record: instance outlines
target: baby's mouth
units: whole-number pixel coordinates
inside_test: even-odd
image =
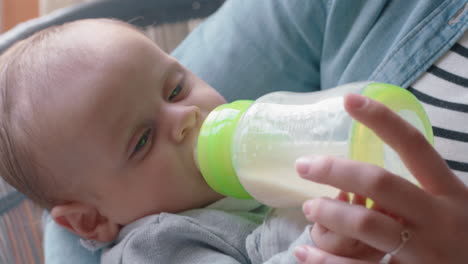
[[[199,161],[198,163],[197,152],[197,148],[198,138],[203,122],[206,117],[207,116],[201,116],[199,120],[198,121],[199,123],[195,129],[194,130],[196,131],[193,131],[194,135],[194,141],[192,146],[193,152],[192,150],[192,155],[195,166],[200,173]]]
[[[192,147],[192,155],[195,166],[199,172],[200,170],[200,168],[198,162],[197,154],[197,150],[198,136],[200,131],[200,127],[198,127],[197,126],[196,131],[193,131],[194,135],[194,138],[193,143],[191,147]]]
[[[195,166],[198,171],[201,175],[201,172],[198,159],[197,150],[198,138],[201,131],[202,126],[206,118],[208,117],[209,113],[210,112],[207,113],[201,112],[197,119],[197,125],[192,132],[194,137],[192,147],[192,155]]]
[[[197,151],[196,144],[193,150],[193,158],[195,166],[200,173],[200,169],[197,156]]]

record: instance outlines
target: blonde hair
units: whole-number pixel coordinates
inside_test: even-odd
[[[40,168],[30,146],[34,137],[34,133],[27,123],[24,115],[21,111],[21,105],[26,98],[17,98],[21,89],[32,89],[25,84],[33,85],[37,83],[41,77],[38,73],[41,62],[38,58],[40,53],[43,52],[42,47],[51,41],[51,37],[60,31],[62,27],[51,27],[37,33],[28,38],[17,43],[0,56],[0,104],[1,108],[0,117],[0,176],[8,183],[24,194],[33,201],[43,208],[50,209],[55,203],[53,198],[52,188],[45,189],[45,181],[40,179]],[[53,52],[52,49],[47,52]]]
[[[51,27],[38,32],[26,39],[18,42],[0,56],[0,176],[8,183],[43,208],[51,210],[53,206],[67,202],[59,197],[60,184],[39,162],[33,151],[36,128],[32,123],[31,112],[37,112],[37,108],[26,112],[22,106],[34,107],[34,103],[39,98],[32,98],[38,94],[35,90],[44,90],[50,77],[48,70],[47,59],[48,54],[63,54],[67,47],[60,47],[60,33],[78,21]],[[112,19],[97,19],[101,21],[117,24],[139,31],[139,29],[124,22]],[[22,96],[18,96],[20,92]]]

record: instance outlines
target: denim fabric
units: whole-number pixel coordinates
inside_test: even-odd
[[[450,24],[451,19],[463,8],[466,0],[420,0],[416,1],[396,0],[392,1],[378,0],[367,1],[363,0],[313,1],[294,0],[282,1],[260,1],[238,0],[228,2],[202,26],[195,30],[174,52],[174,56],[178,58],[189,68],[222,93],[228,101],[236,99],[254,99],[266,93],[279,90],[298,91],[308,91],[331,88],[344,83],[362,80],[374,80],[406,87],[418,77],[460,37],[467,28],[468,14],[461,14],[457,23]]]
[[[183,64],[222,93],[227,100],[244,99],[254,99],[266,93],[279,90],[296,91],[300,92],[331,88],[344,83],[362,80],[374,80],[408,87],[467,30],[468,14],[461,12],[467,0],[386,0],[338,0],[334,1],[318,0],[311,1],[297,0],[231,0],[191,34],[172,54]],[[77,243],[55,236],[56,248],[69,247],[76,243],[76,254],[80,254]],[[60,232],[56,226],[47,225],[46,233]],[[67,250],[68,254],[59,263],[70,263],[69,258],[72,252]],[[46,242],[45,248],[52,246]]]

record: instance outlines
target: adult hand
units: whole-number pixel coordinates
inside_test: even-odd
[[[437,152],[427,141],[421,133],[382,104],[359,95],[349,94],[345,99],[345,108],[351,116],[373,130],[379,137],[396,151],[411,173],[418,179],[422,188],[377,166],[344,159],[330,157],[310,158],[301,158],[296,165],[297,170],[302,177],[319,183],[328,184],[347,192],[355,193],[364,197],[369,197],[377,203],[382,210],[370,210],[360,205],[351,204],[344,201],[322,198],[307,201],[304,205],[304,212],[308,220],[318,223],[336,234],[354,239],[382,252],[393,252],[402,245],[402,239],[409,234],[409,238],[393,257],[392,263],[413,264],[468,263],[468,203],[468,189],[453,173]],[[355,264],[378,263],[378,260],[361,260],[357,257],[347,257],[334,255],[322,250],[305,246],[296,252],[300,263]]]
[[[310,234],[317,247],[324,251],[338,256],[342,256],[354,258],[362,260],[379,260],[386,254],[356,239],[336,233],[317,222],[312,227]],[[366,206],[366,198],[359,195],[351,195],[345,192],[341,191],[336,198],[339,201],[341,201],[364,207]],[[378,210],[383,213],[384,213],[374,202],[370,209]]]

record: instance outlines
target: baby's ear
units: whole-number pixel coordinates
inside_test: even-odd
[[[83,238],[103,242],[109,242],[115,239],[118,234],[120,227],[118,224],[111,221],[106,217],[100,214],[100,212],[93,206],[77,202],[73,202],[67,204],[55,206],[51,211],[51,215],[56,223]]]

